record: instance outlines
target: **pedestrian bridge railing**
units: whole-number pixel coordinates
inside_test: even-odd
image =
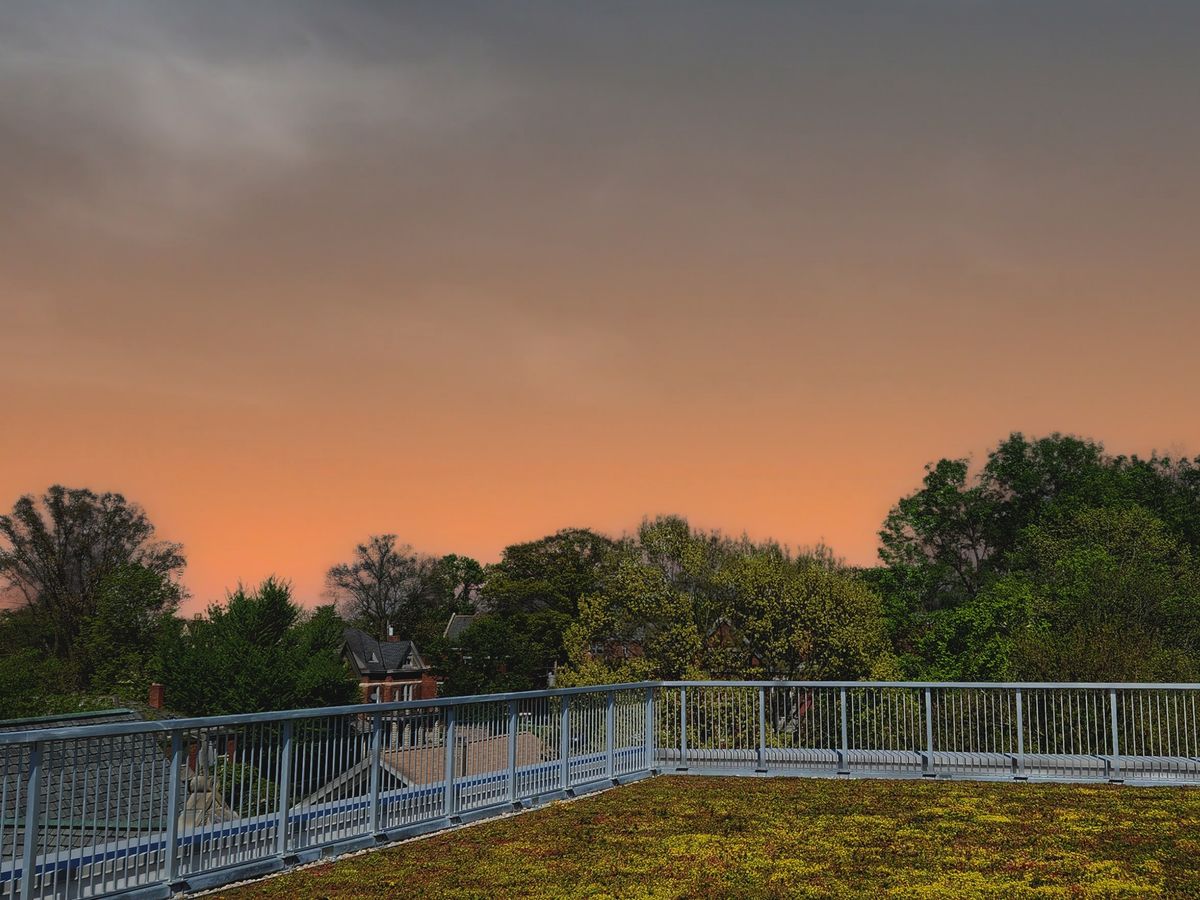
[[[908,777],[1200,784],[1200,684],[1049,684],[723,681],[639,683],[206,718],[105,724],[0,733],[0,900],[127,895],[157,897],[229,883],[328,855],[443,828],[658,774]]]

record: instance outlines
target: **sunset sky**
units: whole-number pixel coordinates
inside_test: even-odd
[[[324,572],[371,532],[393,532],[421,550],[495,560],[503,546],[574,524],[627,532],[646,514],[680,512],[699,525],[802,545],[824,540],[851,562],[871,562],[885,511],[938,456],[982,455],[1010,431],[1066,431],[1102,439],[1112,452],[1200,452],[1200,3],[943,0],[726,3],[7,2],[0,14],[0,509],[55,482],[122,492],[145,507],[164,537],[186,544],[191,609],[272,572],[292,579],[303,603],[319,600]]]

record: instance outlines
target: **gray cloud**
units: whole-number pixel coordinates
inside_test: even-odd
[[[61,5],[52,3],[7,6],[0,13],[0,162],[4,166],[9,215],[47,215],[55,224],[103,228],[146,238],[172,225],[221,212],[234,197],[320,162],[334,145],[386,135],[400,148],[453,136],[496,114],[511,99],[512,87],[478,48],[432,49],[415,38],[393,42],[391,59],[355,43],[355,36],[370,36],[378,19],[367,7],[347,7],[347,31],[324,32],[313,6],[257,4],[233,8],[212,7],[206,21],[189,14],[209,5],[181,6],[157,1]]]

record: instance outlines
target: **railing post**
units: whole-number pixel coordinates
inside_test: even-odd
[[[611,781],[615,775],[615,691],[609,690],[606,697],[606,719],[605,723],[606,735],[606,777]]]
[[[570,753],[570,695],[564,693],[561,697],[562,703],[561,712],[560,735],[561,790],[566,791],[570,786],[570,773],[569,769]]]
[[[686,687],[680,687],[680,756],[679,769],[684,771],[687,767],[687,751],[688,747],[687,736],[687,705],[686,703],[687,691]]]
[[[654,707],[654,689],[647,687],[645,691],[645,767],[647,772],[653,771],[655,760],[655,727],[656,719]]]
[[[758,726],[757,771],[766,772],[766,739],[765,688],[760,686],[758,690],[757,704],[758,718]]]
[[[456,799],[454,793],[454,779],[456,743],[456,707],[452,705],[446,708],[444,734],[444,782],[445,786],[444,807],[444,816],[451,817],[456,813]]]
[[[25,801],[24,838],[22,864],[21,900],[32,900],[34,893],[36,854],[38,835],[38,819],[40,812],[43,752],[45,746],[39,741],[32,744],[29,762],[29,770],[26,786]]]
[[[178,834],[179,800],[183,751],[182,732],[174,731],[171,735],[171,760],[169,774],[165,844],[164,878],[167,885],[171,885],[177,878],[178,857],[177,852]]]
[[[924,707],[926,750],[925,766],[923,774],[928,777],[936,777],[933,767],[934,739],[934,733],[932,715],[932,688],[926,687],[924,691]]]
[[[519,722],[518,711],[518,701],[510,700],[508,704],[508,716],[507,755],[509,786],[509,802],[516,803],[518,794],[517,785],[517,743]]]
[[[369,787],[370,795],[369,826],[371,835],[379,835],[381,775],[382,735],[383,722],[382,714],[376,712],[373,717],[372,724],[371,749],[371,763]]]
[[[1110,689],[1109,695],[1112,739],[1112,759],[1110,777],[1111,781],[1122,781],[1120,762],[1120,747],[1118,731],[1118,716],[1117,707],[1118,697],[1116,689]]]
[[[1017,778],[1025,778],[1024,737],[1024,723],[1023,694],[1022,689],[1016,688],[1016,695],[1017,748],[1017,765],[1018,767]]]
[[[294,724],[292,720],[284,720],[282,727],[282,738],[280,747],[279,768],[280,778],[277,811],[276,838],[276,853],[281,856],[286,853],[289,833],[289,818]]]
[[[848,731],[848,716],[847,689],[843,686],[840,690],[840,734],[841,742],[839,774],[849,774],[848,753],[849,748]]]

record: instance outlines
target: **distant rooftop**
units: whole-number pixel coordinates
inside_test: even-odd
[[[360,676],[379,677],[400,674],[418,674],[428,668],[413,642],[408,640],[391,640],[381,641],[359,629],[347,628],[344,632],[345,647],[353,666]]]
[[[456,638],[477,620],[479,614],[452,614],[444,632],[444,638],[448,640],[452,640]]]

